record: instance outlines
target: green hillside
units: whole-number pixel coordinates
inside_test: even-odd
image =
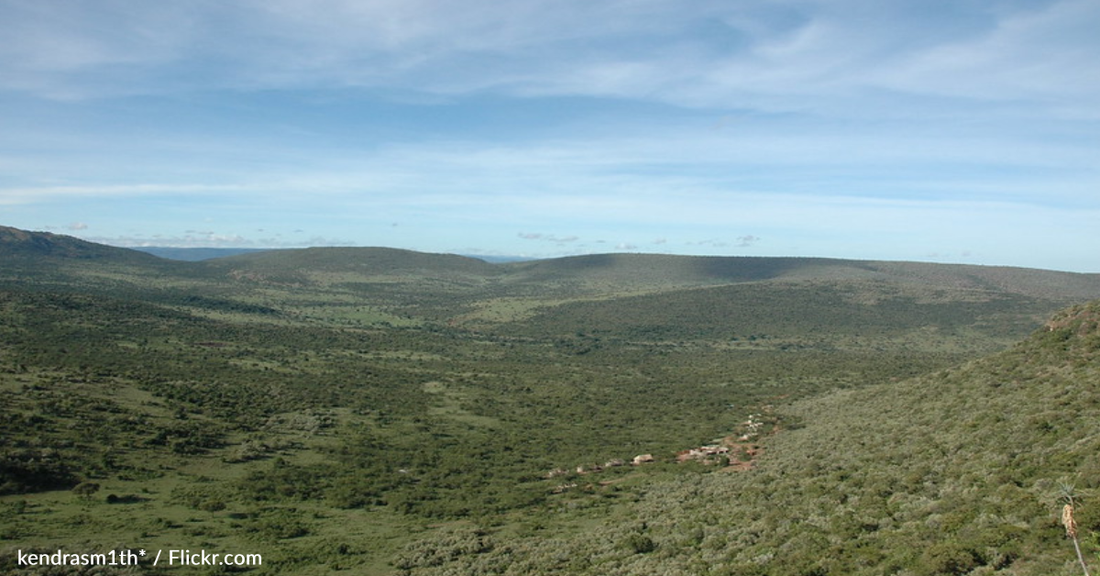
[[[784,427],[765,441],[766,454],[750,472],[689,477],[649,485],[643,495],[609,519],[597,521],[582,533],[550,531],[552,538],[538,534],[516,535],[465,529],[410,545],[399,562],[411,574],[747,574],[774,575],[843,574],[972,574],[1069,575],[1082,573],[1060,519],[1067,488],[1077,495],[1076,519],[1090,563],[1100,561],[1100,500],[1095,498],[1100,474],[1100,301],[1061,312],[1031,338],[998,355],[908,381],[834,393],[779,408]]]
[[[1087,493],[1094,488],[1095,303],[1045,321],[1069,303],[1100,297],[1100,276],[1023,269],[810,259],[705,258],[649,255],[606,255],[496,265],[465,257],[376,248],[285,249],[188,263],[60,236],[3,228],[0,245],[0,573],[59,574],[14,565],[18,550],[184,549],[263,554],[258,574],[554,574],[853,574],[1074,573],[1056,522],[1057,481],[1073,482],[1083,495],[1080,519],[1091,555],[1096,522]],[[116,573],[163,572],[146,563]],[[688,450],[704,446],[713,452],[695,459]]]
[[[498,273],[494,266],[479,259],[447,254],[431,254],[388,248],[307,248],[288,250],[276,250],[237,255],[207,261],[206,265],[214,269],[269,273],[297,272],[307,278],[312,274],[354,273],[364,277],[396,277],[403,276],[444,278],[449,276],[492,277]]]
[[[751,342],[800,347],[881,346],[889,340],[919,348],[978,345],[1014,341],[1032,329],[1050,310],[1051,302],[1034,297],[1002,292],[968,290],[868,281],[813,280],[769,283],[766,287],[753,282],[622,297],[609,301],[579,301],[542,309],[528,319],[498,327],[502,332],[519,333],[540,330],[559,335],[581,332],[594,335],[619,336],[635,340],[681,340],[738,346]]]
[[[1044,298],[1078,300],[1095,296],[1100,275],[1068,273],[1009,267],[826,259],[821,258],[730,257],[709,257],[644,254],[603,254],[514,263],[505,265],[512,283],[538,282],[557,283],[568,279],[576,287],[653,289],[657,287],[681,287],[752,282],[813,280],[842,281],[867,281],[966,290],[998,291]]]
[[[83,241],[73,237],[45,232],[31,232],[0,225],[0,256],[6,264],[21,264],[25,262],[39,261],[92,260],[152,264],[157,258],[139,252]]]

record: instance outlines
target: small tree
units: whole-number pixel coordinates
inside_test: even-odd
[[[82,482],[72,489],[72,492],[81,498],[86,500],[91,499],[94,494],[100,490],[100,486],[98,483],[90,482]]]

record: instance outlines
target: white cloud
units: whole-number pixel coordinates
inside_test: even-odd
[[[192,248],[202,247],[259,248],[297,248],[317,246],[355,246],[356,242],[343,238],[317,235],[297,240],[286,240],[276,234],[265,237],[246,236],[234,233],[222,233],[210,231],[189,231],[183,234],[135,234],[115,236],[83,236],[85,240],[121,247],[169,247]]]
[[[157,93],[185,88],[295,88],[329,86],[369,86],[448,94],[494,91],[515,94],[614,96],[720,108],[813,109],[870,88],[946,94],[984,99],[1085,97],[1096,92],[1100,6],[1089,0],[1072,0],[1019,7],[1007,1],[980,4],[901,2],[885,3],[847,0],[714,5],[668,1],[553,2],[530,0],[502,3],[451,3],[440,0],[252,0],[218,3],[184,0],[170,4],[115,0],[92,3],[66,0],[55,2],[17,2],[1,6],[0,86],[73,97],[103,93]]]
[[[565,236],[560,236],[538,233],[519,233],[517,236],[522,239],[527,240],[537,240],[560,244],[572,243],[577,241],[581,238],[573,235]]]
[[[235,185],[179,184],[136,184],[120,185],[113,184],[98,186],[48,186],[0,188],[0,205],[44,204],[53,202],[86,199],[121,197],[153,197],[171,194],[204,195],[212,195],[243,191],[243,187]]]
[[[1069,0],[1009,14],[1003,17],[994,28],[983,33],[934,46],[884,67],[873,77],[885,86],[916,93],[927,93],[992,100],[1043,102],[1055,107],[1077,106],[1094,101],[1100,82],[1100,73],[1095,64],[1100,51],[1100,4],[1089,0]]]

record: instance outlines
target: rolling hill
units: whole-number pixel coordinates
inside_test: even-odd
[[[0,572],[39,573],[14,565],[15,550],[93,551],[116,547],[262,553],[266,564],[255,573],[460,574],[1072,574],[1075,565],[1057,524],[1059,482],[1077,487],[1086,551],[1096,554],[1100,519],[1089,498],[1097,483],[1098,307],[1100,276],[1013,268],[796,258],[724,258],[615,254],[496,264],[466,257],[378,248],[324,248],[259,252],[196,262],[173,261],[57,235],[2,228],[0,237]],[[710,464],[679,457],[703,445],[730,449]],[[123,573],[160,573],[146,563]]]
[[[492,264],[479,259],[447,254],[430,254],[390,248],[314,248],[257,251],[194,262],[166,260],[138,250],[111,247],[56,234],[0,227],[0,259],[31,274],[44,273],[65,264],[77,284],[82,270],[94,275],[95,267],[130,266],[135,273],[148,272],[199,280],[230,279],[277,283],[296,282],[309,286],[323,287],[344,283],[450,283],[475,290],[471,297],[543,295],[576,297],[590,294],[647,293],[684,288],[749,283],[820,281],[825,282],[864,282],[1022,295],[1064,304],[1100,296],[1100,274],[1082,274],[1008,267],[825,259],[821,258],[705,257],[646,254],[603,254]]]
[[[135,251],[88,242],[69,236],[43,232],[32,232],[4,226],[0,226],[0,256],[7,264],[30,260],[96,259],[105,261],[154,262],[155,258],[144,256]]]

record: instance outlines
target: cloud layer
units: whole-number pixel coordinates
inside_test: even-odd
[[[455,4],[438,0],[242,0],[230,3],[183,0],[169,4],[127,0],[7,2],[0,9],[2,84],[6,89],[69,98],[218,89],[304,89],[348,86],[444,95],[466,94],[488,90],[509,94],[640,98],[700,106],[796,109],[809,105],[846,108],[854,92],[875,90],[1051,106],[1067,113],[1087,113],[1100,73],[1095,65],[1100,6],[1090,0],[961,2],[786,1],[742,3],[613,0],[600,2],[522,0]]]
[[[61,229],[77,221],[88,227],[75,232],[117,241],[202,241],[185,230],[208,229],[210,243],[299,242],[314,237],[433,250],[551,255],[614,249],[920,259],[934,253],[940,258],[1098,271],[1100,258],[1067,245],[1097,245],[1100,115],[1094,103],[1100,88],[1100,4],[1089,0],[963,1],[780,0],[740,3],[647,0],[486,2],[311,0],[33,2],[20,0],[0,4],[0,206],[7,224]]]

